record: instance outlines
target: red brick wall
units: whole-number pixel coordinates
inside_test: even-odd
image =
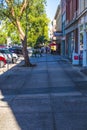
[[[78,9],[78,0],[66,0],[66,19],[69,21],[73,20],[73,19],[75,16],[75,14]]]
[[[62,15],[66,10],[66,0],[61,0],[61,7]]]
[[[66,20],[70,20],[70,12],[69,14],[70,10],[70,0],[66,0]]]

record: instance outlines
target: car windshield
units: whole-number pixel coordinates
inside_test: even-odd
[[[5,53],[10,53],[9,50],[5,50],[4,49]]]
[[[5,49],[7,50],[0,50],[1,53],[10,53],[9,50]]]

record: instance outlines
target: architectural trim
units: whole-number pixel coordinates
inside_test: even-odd
[[[87,7],[85,10],[80,13],[77,17],[78,18],[73,19],[75,20],[69,21],[71,22],[67,25],[66,25],[65,29],[69,28],[69,27],[80,19],[83,15],[87,13]]]
[[[84,9],[86,10],[84,10],[78,15],[77,20],[79,20],[86,12],[87,14],[87,8]]]

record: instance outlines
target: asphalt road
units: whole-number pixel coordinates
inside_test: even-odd
[[[0,130],[87,130],[87,77],[83,74],[81,73],[77,67],[73,67],[70,63],[65,60],[63,60],[60,56],[54,55],[48,55],[50,54],[39,57],[34,58],[36,57],[31,58],[31,62],[37,64],[37,66],[32,68],[31,68],[16,66],[4,74],[0,76]]]

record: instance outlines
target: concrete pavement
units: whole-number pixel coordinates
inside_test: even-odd
[[[35,67],[31,68],[23,67],[19,67],[17,66],[8,73],[1,76],[0,77],[0,126],[0,130],[87,130],[87,80],[86,76],[74,67],[70,64],[70,63],[62,61],[60,56],[55,55],[51,55],[47,54],[49,55],[43,55],[45,56],[39,58],[35,57],[31,58],[32,63],[36,63],[38,65]]]

